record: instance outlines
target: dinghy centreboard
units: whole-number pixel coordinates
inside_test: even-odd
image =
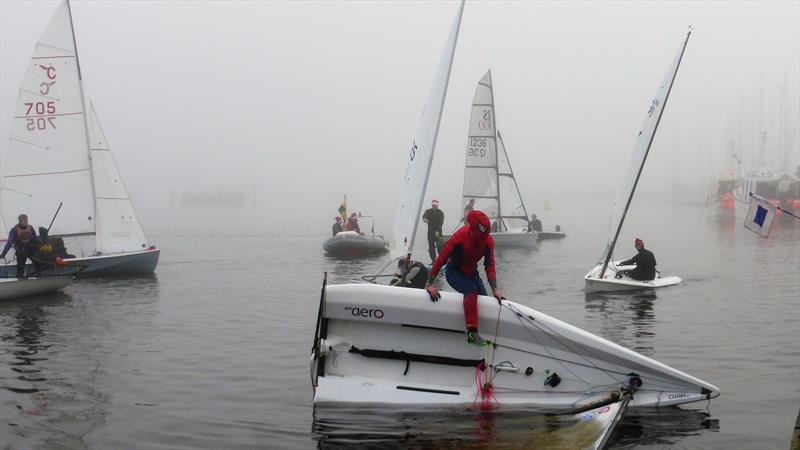
[[[520,192],[501,136],[496,127],[495,107],[491,71],[489,70],[477,84],[471,109],[462,196],[462,208],[466,208],[473,201],[472,209],[484,211],[492,222],[492,231],[495,247],[534,247],[538,239],[537,232],[527,232],[529,216]]]
[[[94,108],[84,91],[69,1],[61,4],[37,43],[19,92],[8,144],[2,151],[2,171],[0,178],[0,230],[4,234],[14,225],[19,214],[26,213],[31,224],[47,226],[59,204],[63,202],[63,206],[50,231],[50,237],[63,237],[68,252],[79,257],[65,260],[67,266],[47,270],[45,274],[75,272],[75,266],[83,267],[81,274],[120,274],[153,272],[158,262],[159,250],[148,243],[118,169]],[[0,276],[13,276],[16,267],[13,263],[0,266]],[[0,244],[6,244],[3,234]]]
[[[426,290],[371,284],[328,285],[325,281],[322,288],[310,366],[315,405],[389,404],[427,407],[514,406],[530,407],[561,414],[616,411],[624,406],[667,406],[709,399],[720,395],[717,387],[639,354],[517,303],[479,296],[479,327],[493,345],[478,348],[466,342],[464,328],[463,295],[444,291],[439,302],[431,302]],[[463,8],[462,3],[444,50],[414,146],[427,166],[420,166],[413,153],[406,174],[403,201],[396,222],[393,256],[410,256],[436,136]],[[609,436],[604,433],[597,445]]]
[[[585,290],[589,292],[652,289],[679,284],[682,280],[677,276],[663,277],[656,271],[656,279],[645,281],[636,280],[624,275],[620,278],[616,278],[617,274],[632,267],[622,267],[612,260],[613,252],[641,175],[676,76],[691,33],[689,30],[678,52],[666,72],[650,105],[636,140],[624,181],[619,186],[616,193],[610,222],[612,233],[605,250],[596,266],[585,277]]]

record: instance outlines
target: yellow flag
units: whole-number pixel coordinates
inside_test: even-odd
[[[340,216],[343,220],[347,220],[347,214],[346,195],[343,202],[338,209],[339,214]]]

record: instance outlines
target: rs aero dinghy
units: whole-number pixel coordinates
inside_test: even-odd
[[[640,281],[625,275],[623,271],[634,268],[621,266],[619,262],[612,261],[613,252],[641,175],[676,76],[691,33],[690,30],[664,77],[651,104],[637,138],[630,160],[626,178],[618,188],[614,201],[611,219],[612,234],[599,262],[584,278],[586,292],[654,289],[678,284],[683,280],[676,276],[662,277],[657,271],[654,280]]]
[[[479,296],[479,327],[484,338],[492,341],[493,345],[478,347],[468,344],[465,337],[462,295],[443,291],[439,302],[431,302],[428,292],[419,289],[371,284],[328,285],[323,282],[310,363],[314,405],[371,404],[397,404],[427,407],[520,405],[567,414],[603,410],[602,405],[659,406],[674,405],[714,398],[720,394],[719,388],[713,385],[515,302]],[[392,253],[393,257],[406,256],[409,261],[433,155],[463,8],[462,2],[438,66],[433,85],[416,133],[396,221]]]
[[[65,260],[68,265],[46,270],[42,275],[75,273],[75,267],[82,267],[81,275],[147,273],[154,272],[161,251],[148,243],[120,174],[92,103],[84,91],[69,2],[61,4],[37,43],[19,92],[8,144],[3,150],[3,163],[0,175],[0,231],[6,233],[19,213],[27,213],[31,223],[47,223],[58,205],[63,202],[63,209],[49,236],[63,238],[68,250],[79,257]],[[16,268],[14,262],[0,266],[0,276],[13,276]]]

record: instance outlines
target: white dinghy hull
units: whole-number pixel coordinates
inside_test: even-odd
[[[0,278],[0,301],[50,294],[64,288],[72,282],[72,277],[44,277],[42,278],[16,279],[17,278]]]
[[[56,266],[43,270],[40,274],[44,276],[75,274],[77,268],[83,268],[77,273],[77,277],[106,276],[129,275],[139,275],[153,273],[158,263],[160,250],[156,248],[135,252],[129,252],[68,259],[64,259],[66,266]],[[0,277],[11,277],[15,275],[16,269],[16,264],[12,263],[0,266]],[[25,270],[32,271],[31,265],[27,265]]]
[[[493,237],[495,248],[531,248],[536,247],[539,237],[537,232],[528,232],[522,229],[513,229],[508,231],[498,232],[492,232],[491,235]]]
[[[494,298],[479,297],[479,324],[482,336],[496,343],[494,347],[475,347],[465,341],[462,295],[443,291],[441,301],[433,303],[424,290],[361,284],[348,284],[325,287],[311,368],[315,404],[399,404],[431,407],[456,405],[469,406],[481,401],[481,388],[487,376],[493,378],[492,404],[529,406],[560,412],[576,410],[628,385],[632,376],[640,377],[643,383],[629,406],[665,406],[710,399],[719,395],[719,389],[710,384],[527,307],[508,301],[501,307]],[[561,380],[552,387],[544,383],[555,375]],[[484,372],[479,369],[481,362],[489,367]]]
[[[627,270],[634,269],[636,266],[620,266],[618,262],[609,265],[602,279],[598,278],[602,269],[602,263],[595,266],[585,277],[585,292],[592,292],[636,291],[654,289],[677,285],[682,282],[682,278],[675,276],[662,277],[657,271],[655,279],[647,281],[636,280],[627,276],[617,279],[615,276],[618,270]]]

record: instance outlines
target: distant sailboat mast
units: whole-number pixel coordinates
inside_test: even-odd
[[[503,175],[511,178],[514,182],[514,186],[519,196],[524,215],[524,219],[528,221],[530,216],[529,215],[522,199],[521,191],[520,190],[513,171],[513,167],[508,156],[501,134],[498,128],[497,135],[498,141],[503,150],[503,153],[505,156],[509,171],[509,173],[500,174],[498,165],[498,176]]]
[[[692,31],[689,31],[682,46],[673,72],[668,80],[669,84],[663,102],[660,106],[654,102],[651,107],[657,113],[657,117],[652,132],[651,132],[634,180],[627,197],[626,204],[618,221],[614,235],[607,248],[602,268],[599,274],[599,279],[603,279],[612,255],[628,210],[632,200],[643,169],[664,110],[687,45]]]

